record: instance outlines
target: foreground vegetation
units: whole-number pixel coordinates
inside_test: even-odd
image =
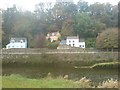
[[[66,75],[63,77],[52,78],[50,73],[47,74],[49,75],[45,78],[39,79],[30,79],[25,77],[19,76],[21,75],[17,75],[3,76],[2,79],[2,87],[5,88],[118,88],[118,81],[116,80],[111,79],[104,81],[98,84],[100,85],[96,86],[95,86],[93,82],[89,79],[88,79],[85,77],[84,77],[77,81],[70,80],[68,79],[68,75]]]

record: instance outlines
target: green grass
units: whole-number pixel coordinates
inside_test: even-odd
[[[31,79],[24,77],[23,77],[19,75],[12,75],[8,76],[3,76],[2,79],[2,87],[5,88],[74,88],[81,87],[79,85],[74,83],[74,81],[68,80],[66,80],[60,77],[53,79],[48,77],[41,79]]]
[[[0,90],[2,87],[2,77],[0,75]]]
[[[94,85],[94,81],[93,83],[90,79],[88,79],[85,77],[81,78],[80,80],[76,81],[65,79],[62,77],[53,78],[50,76],[45,77],[47,78],[37,79],[31,79],[18,75],[13,75],[15,74],[8,76],[1,76],[0,75],[0,79],[1,81],[1,77],[2,77],[2,88],[96,88],[94,87],[98,88],[102,87],[103,88],[118,88],[118,80],[109,79],[109,80],[104,81],[97,86]]]

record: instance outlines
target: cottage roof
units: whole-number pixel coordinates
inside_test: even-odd
[[[79,39],[79,37],[77,36],[67,36],[67,39]]]
[[[13,40],[16,42],[20,42],[22,39],[24,42],[27,41],[27,38],[21,37],[22,38],[15,37],[13,38],[11,38],[10,41]]]
[[[48,33],[51,37],[53,33],[55,34],[53,35],[57,35],[59,32],[58,31],[56,32],[50,32]]]

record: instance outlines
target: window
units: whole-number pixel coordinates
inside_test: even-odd
[[[85,45],[81,46],[84,47],[84,46]]]
[[[48,33],[47,36],[50,36]]]
[[[69,43],[71,42],[70,40]]]
[[[23,40],[20,40],[21,43],[23,43]]]
[[[74,48],[74,43],[73,46]]]
[[[71,46],[71,44],[68,45]]]
[[[80,46],[81,48],[81,45]]]
[[[74,40],[73,41],[74,43]]]
[[[52,33],[52,37],[53,36],[56,34]]]

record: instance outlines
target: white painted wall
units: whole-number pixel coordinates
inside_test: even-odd
[[[12,48],[27,48],[27,42],[21,42],[23,43],[19,42],[13,42],[15,43],[11,42],[10,43],[6,45],[6,47],[7,49]]]
[[[79,42],[79,47],[81,48],[85,48],[85,42]]]
[[[73,47],[85,48],[85,42],[79,42],[79,39],[75,38],[77,39],[68,39],[67,37],[66,42],[66,44],[72,47]],[[75,46],[73,46],[73,45],[74,45]]]
[[[79,39],[67,39],[66,42],[67,45],[74,47],[79,47]]]

